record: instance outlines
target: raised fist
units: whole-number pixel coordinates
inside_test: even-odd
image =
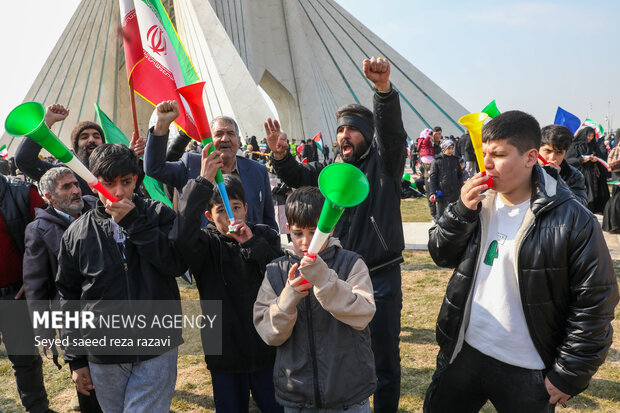
[[[171,123],[180,115],[178,104],[176,100],[172,100],[170,101],[164,101],[160,103],[156,106],[156,123],[154,129],[154,134],[159,136],[167,134]]]
[[[52,104],[46,108],[45,118],[45,122],[48,127],[50,127],[57,122],[65,120],[69,114],[69,110],[64,107],[63,105],[59,104]]]
[[[383,57],[375,58],[374,56],[370,59],[365,59],[363,62],[363,72],[367,79],[374,83],[374,88],[381,92],[389,92],[391,88],[389,77],[390,75],[390,65]]]

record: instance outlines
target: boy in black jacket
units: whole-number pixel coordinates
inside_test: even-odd
[[[586,195],[585,180],[583,174],[576,168],[570,165],[565,159],[565,155],[573,140],[573,135],[567,127],[559,125],[547,125],[541,129],[542,140],[539,152],[542,157],[547,161],[549,166],[555,169],[559,172],[561,177],[572,191],[576,199],[582,204],[587,205]]]
[[[463,185],[463,173],[461,168],[459,159],[454,155],[455,143],[450,139],[446,139],[441,142],[441,147],[442,153],[436,157],[431,166],[429,180],[429,200],[436,203],[436,212],[433,218],[437,220],[439,219],[448,205],[459,198],[461,186]]]
[[[436,338],[440,348],[436,370],[426,394],[424,413],[478,412],[489,399],[498,412],[550,413],[554,411],[556,403],[564,406],[569,398],[583,392],[605,358],[612,344],[614,309],[618,301],[618,288],[611,258],[597,218],[574,199],[572,193],[553,168],[543,169],[537,163],[541,139],[540,125],[532,116],[520,111],[507,111],[488,122],[482,129],[483,150],[486,175],[479,173],[465,183],[458,201],[448,206],[443,215],[429,231],[429,253],[438,266],[454,268],[437,320]],[[494,184],[489,190],[487,178],[492,177]]]
[[[174,222],[175,213],[161,202],[136,196],[134,192],[140,171],[135,154],[128,147],[118,144],[103,144],[94,149],[89,159],[91,172],[119,202],[111,202],[100,194],[96,208],[88,211],[70,225],[63,235],[59,255],[59,268],[56,278],[56,287],[60,296],[61,311],[72,311],[84,306],[96,314],[104,316],[111,306],[122,315],[132,303],[139,302],[144,306],[156,300],[156,308],[167,308],[177,314],[181,313],[180,296],[175,277],[183,274],[187,268],[168,240],[168,234]],[[181,329],[170,329],[165,332],[171,339],[160,347],[147,349],[131,344],[132,349],[123,347],[121,353],[112,342],[105,348],[114,354],[101,353],[95,345],[85,350],[78,344],[69,344],[65,351],[65,360],[69,363],[77,390],[88,397],[93,388],[97,387],[97,399],[104,412],[140,411],[145,412],[168,412],[175,388],[178,347],[182,342]],[[79,339],[100,338],[100,329],[78,329],[71,324],[62,329],[63,337]],[[126,331],[121,328],[109,328],[105,334],[119,334],[121,338],[137,338],[148,329]],[[147,334],[156,333],[157,329],[149,328]]]
[[[279,235],[267,225],[255,225],[245,222],[247,207],[242,181],[234,175],[225,175],[224,180],[235,219],[236,231],[230,234],[228,218],[219,192],[213,184],[216,172],[223,165],[219,150],[208,155],[209,145],[203,149],[200,176],[187,182],[179,206],[179,214],[170,236],[175,246],[185,259],[195,277],[201,300],[222,300],[223,355],[205,355],[207,367],[211,372],[216,411],[226,413],[248,412],[249,391],[262,412],[281,412],[282,408],[276,404],[272,379],[275,350],[264,343],[254,328],[252,317],[253,305],[264,276],[266,265],[281,255]],[[200,230],[201,216],[206,204],[209,223],[206,229]]]

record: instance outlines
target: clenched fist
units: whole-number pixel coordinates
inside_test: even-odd
[[[374,56],[370,59],[365,59],[363,62],[363,72],[367,79],[374,83],[374,88],[380,92],[389,92],[391,88],[389,77],[390,75],[390,65],[383,57],[375,58]]]
[[[153,133],[158,136],[165,135],[167,134],[171,123],[178,117],[180,113],[177,101],[172,100],[170,101],[164,101],[160,103],[156,106],[156,121]]]

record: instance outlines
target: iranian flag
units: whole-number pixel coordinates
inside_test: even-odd
[[[197,140],[200,138],[187,103],[177,92],[177,88],[198,82],[199,78],[175,30],[165,9],[160,0],[119,0],[127,73],[129,82],[138,94],[153,105],[165,100],[177,100],[179,104],[180,116],[174,121],[187,135]]]
[[[323,154],[323,142],[321,132],[319,132],[313,137],[313,141],[315,142],[318,147],[318,148]]]
[[[601,125],[594,121],[588,118],[587,117],[581,125],[579,129],[580,130],[585,127],[591,127],[595,130],[596,138],[599,139],[605,135],[604,129]]]
[[[5,159],[8,157],[8,152],[6,144],[5,144],[0,147],[0,156]]]

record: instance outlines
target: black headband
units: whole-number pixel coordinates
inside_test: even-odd
[[[366,142],[370,145],[372,141],[374,134],[374,128],[373,124],[364,118],[354,115],[348,114],[350,115],[344,115],[338,118],[338,122],[337,131],[342,126],[350,126],[355,128],[359,130],[364,137]]]

